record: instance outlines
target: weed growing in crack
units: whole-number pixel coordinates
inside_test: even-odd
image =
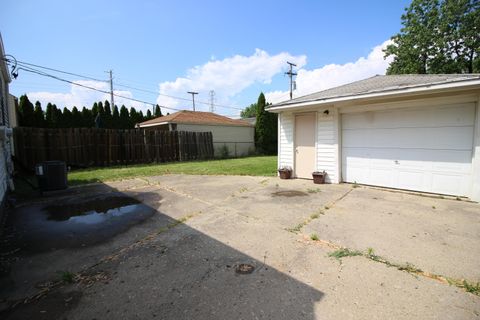
[[[347,248],[342,248],[328,254],[329,257],[333,257],[339,260],[342,258],[347,257],[357,256],[361,256],[363,255],[362,252],[355,250],[351,250]]]
[[[424,272],[420,269],[414,266],[414,265],[407,262],[405,265],[399,265],[391,264],[392,266],[396,266],[398,270],[403,271],[405,271],[411,273],[420,273]]]
[[[311,193],[318,193],[322,191],[318,188],[312,189],[310,188],[306,190],[308,191],[306,192]]]
[[[310,215],[310,219],[314,220],[315,219],[319,218],[320,213],[313,213]]]
[[[306,222],[304,222],[297,224],[295,227],[291,228],[287,228],[286,230],[293,233],[297,233],[301,231],[301,230],[306,224]]]
[[[71,272],[67,271],[63,271],[62,273],[61,271],[61,280],[65,283],[73,283],[75,278],[75,274]]]

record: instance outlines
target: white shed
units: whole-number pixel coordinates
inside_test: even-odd
[[[215,156],[221,155],[223,149],[227,148],[230,156],[245,156],[254,152],[255,148],[254,139],[254,125],[244,120],[232,119],[224,116],[209,112],[191,111],[184,110],[169,115],[155,118],[138,124],[138,127],[146,129],[152,129],[174,131],[211,132],[215,151]]]
[[[454,74],[449,75],[399,75],[377,76],[273,105],[268,110],[279,114],[278,139],[279,143],[278,166],[292,166],[296,178],[311,178],[311,172],[326,170],[328,183],[347,182],[467,197],[480,202],[480,74]]]

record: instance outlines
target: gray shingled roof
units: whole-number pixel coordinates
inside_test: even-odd
[[[269,107],[274,107],[312,101],[322,100],[360,95],[370,93],[374,93],[391,91],[393,92],[409,88],[427,86],[437,84],[441,84],[480,79],[480,74],[428,74],[409,74],[407,75],[378,75],[362,80],[307,95],[275,104]]]

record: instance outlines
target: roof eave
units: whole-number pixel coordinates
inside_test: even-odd
[[[480,79],[468,80],[468,83],[462,81],[440,84],[431,84],[419,87],[410,87],[399,90],[395,89],[384,91],[346,96],[333,98],[328,98],[309,101],[305,101],[296,103],[286,103],[276,107],[274,106],[267,109],[270,112],[276,113],[290,109],[295,109],[308,106],[330,104],[355,100],[374,98],[390,97],[401,96],[411,94],[429,93],[438,91],[463,90],[474,89],[477,85],[480,89]]]

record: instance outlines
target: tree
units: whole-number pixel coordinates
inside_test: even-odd
[[[146,115],[146,119],[144,120],[148,120],[152,118],[152,114],[150,110],[148,108]]]
[[[242,118],[249,118],[256,117],[257,107],[257,103],[254,103],[247,107],[243,110],[242,110],[240,115],[241,115]]]
[[[104,123],[106,128],[111,128],[112,126],[112,113],[110,104],[108,100],[105,100],[104,105],[104,119],[103,117]]]
[[[124,106],[126,105],[122,105],[120,109],[119,122],[119,128],[124,129],[128,129],[130,128],[129,123],[129,114],[128,109]]]
[[[277,151],[277,115],[269,112],[264,109],[269,104],[266,104],[265,97],[262,92],[259,96],[257,103],[256,117],[255,136],[255,144],[258,152],[265,154],[275,154]]]
[[[42,109],[41,104],[39,101],[36,101],[33,114],[34,121],[33,126],[35,127],[44,128],[45,126],[45,118],[44,113]]]
[[[157,117],[161,117],[163,116],[159,105],[157,104],[156,103],[154,116]]]
[[[120,117],[118,107],[115,105],[114,109],[113,107],[112,119],[112,123],[110,127],[111,128],[120,128]]]
[[[93,111],[88,109],[84,106],[82,109],[81,114],[82,119],[81,126],[84,127],[88,127],[86,128],[92,127],[94,126],[94,122]]]
[[[432,73],[470,73],[479,71],[480,33],[480,2],[476,0],[414,0],[401,17],[403,27],[400,32],[392,37],[393,43],[387,46],[384,57],[393,56],[393,60],[388,69],[386,74],[400,74],[415,73],[419,74]]]
[[[73,120],[72,113],[67,107],[64,107],[62,117],[62,123],[58,125],[63,128],[68,128],[75,127],[74,124]]]
[[[77,128],[81,127],[82,125],[82,116],[80,112],[76,106],[75,105],[72,109],[71,114],[71,123],[70,127]]]
[[[34,126],[34,107],[33,105],[28,98],[27,95],[22,95],[19,100],[18,109],[19,126],[30,127]]]

